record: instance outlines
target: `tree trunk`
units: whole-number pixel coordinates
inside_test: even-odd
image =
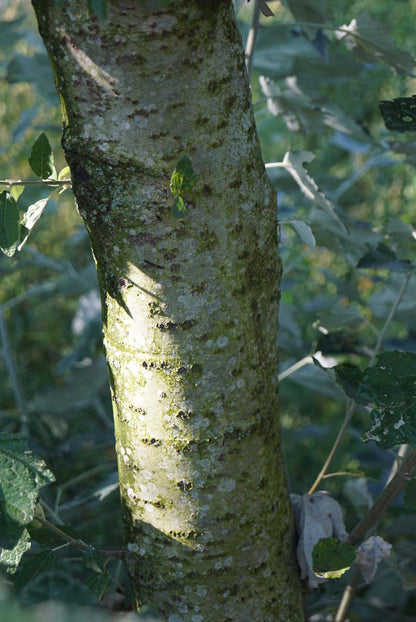
[[[51,0],[33,0],[41,33],[53,66],[64,115],[63,146],[72,172],[73,188],[80,213],[89,231],[101,289],[105,348],[112,390],[127,564],[137,608],[150,605],[169,621],[302,621],[298,576],[294,561],[292,519],[279,440],[277,332],[280,269],[276,232],[276,196],[265,174],[253,117],[243,52],[230,0],[173,0],[165,9],[151,12],[135,0],[109,0],[109,18],[105,21],[86,15],[85,2],[65,1],[61,8]],[[189,164],[188,157],[197,177],[193,188],[186,175],[182,189],[179,178],[169,187],[173,171]]]

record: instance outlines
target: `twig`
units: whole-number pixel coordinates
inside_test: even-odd
[[[390,311],[390,312],[382,329],[379,334],[379,335],[370,363],[370,367],[374,366],[375,360],[381,349],[384,339],[385,335],[390,324],[406,291],[409,281],[413,274],[413,271],[409,271],[405,276],[403,283],[396,300]]]
[[[312,495],[315,491],[324,477],[342,440],[346,430],[355,411],[356,403],[352,400],[348,405],[344,421],[335,441],[322,468],[308,492],[309,495]]]
[[[313,357],[309,355],[291,365],[291,366],[279,374],[278,378],[279,382],[286,378],[299,369],[308,364],[314,363],[313,362]]]
[[[335,441],[323,466],[315,481],[311,487],[308,494],[312,494],[316,489],[326,473],[342,440],[356,407],[356,402],[353,400],[348,407],[344,421]],[[382,347],[385,335],[403,297],[413,272],[408,272],[405,277],[404,281],[394,304],[391,309],[389,314],[379,334],[369,365],[370,367],[374,366],[375,361]]]
[[[416,471],[416,449],[411,449],[403,461],[400,467],[397,458],[395,461],[385,487],[377,500],[367,513],[361,520],[350,535],[347,540],[350,544],[355,544],[368,533],[370,529],[374,528],[384,513],[403,490],[407,482]],[[356,567],[349,584],[345,589],[335,617],[335,622],[344,622],[354,598],[360,574],[360,570]],[[407,446],[403,444],[399,451],[404,457]]]
[[[355,544],[364,537],[371,528],[376,525],[379,520],[388,508],[403,491],[408,481],[412,478],[416,471],[416,449],[411,448],[407,456],[403,461],[397,472],[386,486],[372,507],[354,529],[348,538],[349,544]]]
[[[17,186],[57,186],[55,187],[64,186],[72,186],[72,179],[54,180],[39,180],[33,181],[27,180],[29,181],[19,180],[11,180],[5,179],[7,180],[0,180],[0,185]]]
[[[73,538],[68,534],[55,525],[51,523],[46,519],[36,516],[34,520],[39,522],[46,528],[64,540],[68,543],[80,549],[85,551],[89,549],[89,545],[82,540]],[[112,550],[98,549],[99,554],[104,557],[108,558],[109,557],[115,558],[122,559],[122,551],[118,550]]]
[[[356,591],[360,578],[360,572],[359,567],[355,566],[353,575],[348,586],[345,589],[338,609],[336,613],[335,622],[344,622],[347,614],[348,614],[353,599],[354,599]]]
[[[254,50],[258,31],[260,14],[260,0],[255,0],[253,10],[252,20],[250,29],[248,35],[246,45],[245,53],[246,63],[246,67],[249,78],[251,74]]]

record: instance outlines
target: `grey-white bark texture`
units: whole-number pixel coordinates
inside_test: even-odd
[[[52,62],[64,113],[63,144],[71,169],[77,205],[89,231],[101,288],[105,345],[113,399],[127,563],[137,607],[150,605],[170,622],[189,621],[289,622],[302,620],[298,575],[294,559],[292,517],[285,480],[278,423],[277,330],[280,270],[276,231],[276,197],[265,173],[253,117],[241,42],[230,0],[174,0],[163,10],[151,12],[135,0],[109,1],[109,20],[87,17],[86,2],[33,0],[41,33]],[[184,197],[188,215],[183,220],[173,218],[170,179],[179,159],[188,156],[198,177],[195,185]]]

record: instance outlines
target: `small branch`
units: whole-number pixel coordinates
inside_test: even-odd
[[[279,382],[286,378],[299,369],[308,364],[309,364],[313,363],[313,359],[312,356],[308,355],[291,366],[279,374],[278,378]]]
[[[287,164],[286,164],[282,162],[273,162],[271,163],[265,163],[265,167],[266,169],[275,168],[287,168]]]
[[[4,319],[3,310],[4,309],[0,308],[0,335],[2,343],[2,351],[1,351],[10,378],[13,391],[18,408],[20,417],[20,433],[27,435],[28,433],[28,418],[26,402],[23,393],[18,377],[13,359],[6,323]]]
[[[46,528],[50,531],[54,533],[69,544],[78,548],[85,551],[89,549],[89,545],[82,540],[73,538],[62,530],[45,519],[41,517],[36,516],[34,520],[39,522]],[[98,549],[101,556],[108,558],[108,557],[122,559],[122,551],[119,550],[107,551],[103,549]]]
[[[246,61],[246,67],[249,78],[250,78],[252,66],[254,52],[257,35],[258,31],[260,15],[260,0],[255,0],[253,10],[252,21],[247,40],[246,45],[245,55]]]
[[[360,576],[361,572],[357,566],[355,566],[353,576],[349,584],[344,591],[340,604],[335,617],[335,622],[344,622],[348,613],[353,599],[354,599],[357,587],[360,580]]]
[[[416,472],[416,449],[412,448],[409,452],[407,456],[403,461],[397,472],[386,486],[372,507],[354,529],[348,538],[348,542],[353,545],[363,538],[370,529],[375,526],[385,512],[395,500],[403,491],[408,481],[413,477]]]
[[[401,302],[407,288],[409,281],[413,274],[413,271],[409,271],[406,275],[396,300],[390,311],[390,312],[381,331],[380,331],[373,355],[370,362],[370,367],[374,366],[375,360],[381,349],[384,339],[385,335],[390,324]]]
[[[340,444],[355,410],[356,405],[355,401],[352,401],[349,406],[343,423],[332,448],[322,468],[315,481],[308,492],[310,495],[314,492],[325,475]],[[410,272],[406,274],[404,281],[393,306],[379,334],[369,365],[370,367],[374,366],[375,361],[382,347],[385,335],[392,320],[402,300],[413,272]]]
[[[56,187],[63,186],[72,186],[72,179],[64,179],[62,180],[42,180],[30,181],[18,180],[0,180],[0,185],[17,186],[52,186]]]
[[[313,494],[319,485],[321,481],[325,476],[327,471],[338,448],[342,440],[346,430],[355,411],[356,404],[353,400],[348,405],[344,421],[335,441],[322,468],[308,492],[309,496]]]

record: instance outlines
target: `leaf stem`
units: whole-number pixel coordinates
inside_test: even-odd
[[[345,419],[327,458],[322,468],[308,493],[310,495],[314,492],[324,477],[330,465],[341,442],[352,417],[355,411],[356,403],[353,399],[347,408]],[[402,300],[411,277],[414,271],[407,273],[396,299],[384,324],[378,336],[377,340],[369,365],[370,367],[374,366],[375,361],[382,347],[385,336],[389,326]]]
[[[278,378],[279,382],[286,378],[299,369],[308,364],[314,363],[313,362],[313,358],[310,354],[295,363],[279,374]]]
[[[325,476],[328,469],[341,442],[352,417],[355,411],[356,404],[354,401],[350,401],[347,406],[346,414],[341,428],[340,429],[326,460],[314,482],[308,492],[309,496],[313,494],[319,485],[321,481]]]
[[[15,186],[57,186],[55,187],[64,186],[72,186],[72,182],[71,179],[55,180],[37,180],[29,181],[31,180],[26,181],[22,180],[11,180],[5,179],[7,180],[0,180],[0,185]]]
[[[389,326],[402,300],[408,285],[410,279],[413,274],[413,271],[409,271],[406,275],[401,288],[395,302],[392,307],[383,327],[380,332],[378,337],[370,363],[370,367],[374,366],[375,360],[380,351],[383,344],[384,339]]]
[[[73,538],[68,534],[55,525],[51,523],[46,519],[37,516],[33,519],[42,524],[43,527],[54,533],[68,543],[80,549],[85,551],[89,549],[89,545],[80,539]],[[122,551],[118,550],[109,550],[99,549],[99,553],[104,557],[108,558],[109,557],[115,558],[122,559]]]
[[[381,517],[389,507],[403,491],[407,483],[416,474],[416,449],[412,448],[404,460],[396,473],[385,487],[374,504],[353,530],[348,538],[348,543],[355,544],[361,540],[371,528],[375,526]]]

